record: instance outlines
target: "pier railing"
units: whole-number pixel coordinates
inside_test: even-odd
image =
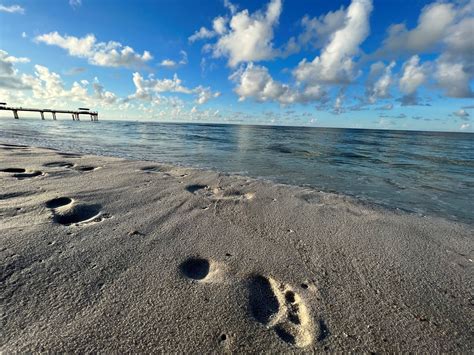
[[[19,119],[19,112],[36,112],[40,113],[41,119],[44,120],[45,118],[44,113],[51,113],[53,120],[56,120],[56,114],[60,113],[65,114],[71,114],[73,121],[80,121],[79,115],[89,115],[91,121],[98,121],[98,112],[94,111],[89,111],[88,109],[70,110],[48,109],[28,108],[18,107],[0,106],[0,110],[7,111],[12,111],[14,119]]]

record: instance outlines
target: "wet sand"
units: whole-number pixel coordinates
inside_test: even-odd
[[[149,162],[63,153],[53,150],[0,144],[0,217],[1,303],[0,352],[49,351],[106,352],[226,352],[357,351],[470,352],[473,348],[473,227],[436,218],[423,217],[366,205],[347,197],[240,177]]]

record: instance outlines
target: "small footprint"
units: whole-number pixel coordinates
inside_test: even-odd
[[[211,266],[210,262],[206,259],[200,258],[189,258],[182,263],[179,268],[183,275],[190,279],[197,280],[203,280],[209,275]]]
[[[191,193],[195,193],[201,190],[206,190],[206,192],[209,188],[209,186],[200,184],[194,184],[186,187],[186,190]]]
[[[257,321],[274,330],[277,335],[284,341],[299,347],[304,347],[309,345],[313,342],[314,336],[314,326],[308,309],[301,297],[288,285],[278,282],[272,278],[256,275],[249,280],[249,303],[251,314]]]

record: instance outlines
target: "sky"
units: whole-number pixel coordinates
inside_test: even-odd
[[[473,132],[474,100],[474,0],[442,1],[402,0],[270,0],[266,1],[208,0],[143,0],[129,1],[99,0],[0,0],[0,101],[12,106],[73,109],[86,106],[99,111],[100,119],[225,123],[453,131]],[[3,111],[3,117],[12,115]]]

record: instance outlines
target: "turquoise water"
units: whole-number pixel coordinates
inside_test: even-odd
[[[182,124],[120,121],[76,122],[63,120],[53,121],[0,119],[0,142],[24,144],[56,148],[66,151],[166,162],[267,179],[282,183],[313,187],[319,190],[350,195],[366,201],[421,214],[437,216],[472,224],[474,220],[474,133],[453,133],[319,128],[201,124]]]

